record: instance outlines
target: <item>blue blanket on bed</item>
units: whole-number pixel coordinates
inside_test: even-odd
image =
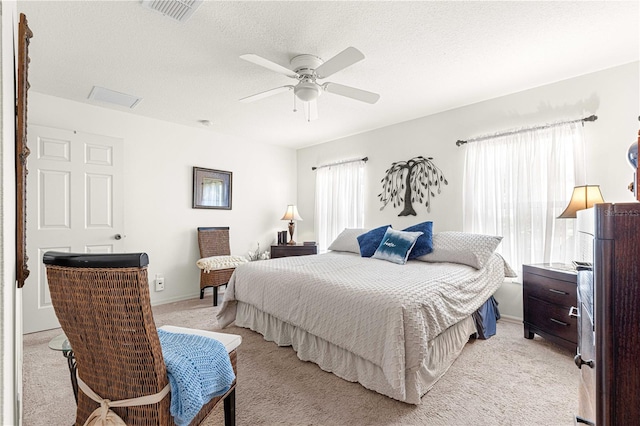
[[[158,329],[159,336],[163,355],[171,388],[171,400],[170,411],[177,426],[188,425],[204,405],[214,397],[222,395],[226,393],[235,379],[235,375],[225,346],[220,341],[202,336],[169,332]]]

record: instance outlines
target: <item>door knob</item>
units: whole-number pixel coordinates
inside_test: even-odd
[[[117,240],[118,240],[122,239],[122,235],[121,234],[117,234],[113,237]]]

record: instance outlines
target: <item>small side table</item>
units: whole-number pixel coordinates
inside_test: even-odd
[[[576,316],[573,312],[577,306],[577,273],[571,266],[560,264],[536,264],[532,265],[523,265],[523,298],[524,338],[531,339],[537,334],[559,345],[574,351],[577,347],[578,329]]]
[[[76,403],[78,402],[78,386],[76,373],[77,367],[75,358],[74,353],[67,338],[65,334],[60,334],[51,340],[48,345],[50,349],[62,352],[63,356],[67,359],[70,376],[71,383]]]
[[[313,255],[317,254],[317,245],[312,245],[297,244],[293,245],[271,245],[271,259],[284,257],[295,256]]]

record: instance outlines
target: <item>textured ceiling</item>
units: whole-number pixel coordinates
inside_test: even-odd
[[[139,1],[18,1],[18,10],[26,14],[34,35],[30,47],[30,83],[33,91],[88,103],[88,96],[94,84],[144,98],[132,113],[191,126],[201,126],[197,120],[212,120],[211,130],[253,141],[292,147],[301,147],[327,141],[638,60],[639,56],[640,7],[638,2],[588,1],[465,2],[433,1],[415,2],[269,1],[259,2],[205,1],[187,22],[179,23],[141,6]],[[329,59],[350,45],[362,50],[366,59],[339,72],[326,80],[380,93],[382,99],[374,106],[325,92],[318,100],[319,120],[307,123],[301,108],[294,114],[292,91],[247,104],[238,102],[240,98],[296,81],[238,58],[241,54],[254,53],[287,67],[292,56],[305,53]]]

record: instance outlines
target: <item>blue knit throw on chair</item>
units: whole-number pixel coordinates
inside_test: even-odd
[[[158,334],[171,388],[171,402],[170,411],[177,426],[188,425],[195,417],[202,407],[214,397],[222,395],[226,393],[235,379],[235,375],[225,346],[217,340],[203,336],[169,332],[158,329]]]

